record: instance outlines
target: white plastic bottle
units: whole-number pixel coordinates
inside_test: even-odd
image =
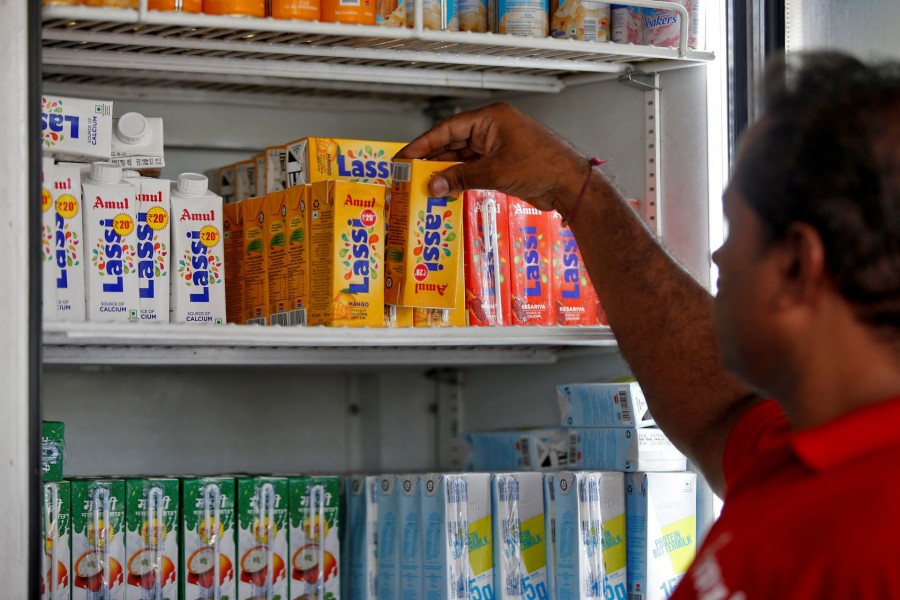
[[[86,245],[85,251],[88,262],[85,267],[86,281],[87,319],[96,322],[120,322],[137,321],[139,317],[139,284],[136,257],[136,203],[134,186],[122,178],[122,167],[108,162],[98,162],[91,165],[90,176],[83,183],[84,226]]]
[[[172,244],[171,321],[175,323],[208,324],[224,324],[226,320],[224,259],[222,207],[223,199],[209,190],[207,176],[195,173],[185,173],[180,175],[171,195]]]

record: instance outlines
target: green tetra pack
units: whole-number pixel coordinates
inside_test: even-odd
[[[290,502],[290,533],[291,567],[290,594],[292,598],[322,598],[326,600],[338,600],[340,596],[340,488],[340,479],[336,477],[293,477],[289,478]]]
[[[235,566],[236,562],[235,539],[235,480],[231,477],[194,477],[182,479],[182,515],[180,572],[181,576],[181,598],[204,598],[224,600],[235,600]]]
[[[237,479],[238,549],[238,600],[255,600],[260,597],[269,600],[286,600],[288,596],[287,565],[288,547],[288,479],[283,477],[247,477]]]
[[[128,598],[149,598],[155,600],[174,600],[178,598],[179,550],[178,538],[179,518],[179,480],[167,478],[131,478],[126,481],[125,547],[127,559],[126,568],[127,573],[126,586]]]
[[[84,596],[91,598],[98,593],[106,600],[125,600],[125,580],[124,576],[125,556],[124,532],[125,528],[125,481],[120,479],[78,479],[72,481],[72,507],[73,597]]]

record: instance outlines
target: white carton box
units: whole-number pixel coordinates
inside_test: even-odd
[[[555,593],[558,600],[576,600],[580,598],[625,598],[627,585],[626,554],[626,506],[623,474],[614,472],[562,472],[554,475],[556,530],[557,535]]]
[[[671,595],[692,562],[696,552],[696,473],[634,473],[626,475],[628,590],[628,597],[637,600],[667,600]]]
[[[557,544],[556,533],[555,488],[555,474],[551,473],[543,474],[543,489],[545,512],[545,546],[547,570],[547,589],[549,598],[556,598],[555,591],[556,563],[556,544]]]
[[[55,259],[55,321],[86,321],[85,299],[85,253],[87,248],[84,235],[81,172],[78,167],[61,165],[54,166],[51,192],[55,211],[54,241],[53,248]]]
[[[497,598],[511,600],[521,598],[548,598],[545,514],[543,486],[543,476],[539,473],[497,473],[492,476],[492,500],[494,552],[494,590]]]
[[[659,429],[651,428],[636,429],[616,428],[585,428],[581,429],[545,429],[532,432],[530,440],[531,463],[528,467],[540,470],[577,469],[620,471],[677,471],[686,469],[686,459]]]
[[[398,477],[394,475],[384,475],[379,478],[379,495],[378,499],[379,523],[377,546],[377,580],[378,598],[400,598],[400,585],[399,572],[400,568],[399,517],[399,496]]]
[[[57,307],[56,302],[56,269],[55,242],[56,214],[52,191],[55,163],[51,157],[43,157],[42,162],[41,183],[42,181],[41,200],[42,207],[41,238],[42,299],[42,317],[45,322],[55,320]]]
[[[170,315],[171,229],[171,180],[142,177],[128,179],[137,188],[137,265],[139,281],[140,313],[140,323],[168,323]]]
[[[466,462],[466,469],[474,471],[587,469],[592,470],[642,471],[677,471],[686,469],[686,459],[658,428],[581,428],[577,429],[559,428],[547,428],[527,431],[469,433],[464,436],[470,447],[470,454]]]
[[[425,597],[431,600],[484,599],[493,598],[493,549],[490,486],[490,474],[430,474],[422,477],[422,508]]]
[[[464,439],[471,450],[465,466],[466,471],[517,471],[528,470],[532,462],[530,455],[530,431],[523,430],[519,431],[473,432],[464,434]]]
[[[256,161],[254,159],[235,163],[234,166],[234,201],[238,202],[256,196]]]
[[[124,168],[137,170],[143,175],[158,176],[165,164],[164,155],[163,122],[162,118],[147,117],[135,112],[128,112],[113,121],[113,134],[111,140],[111,162],[120,165]]]
[[[404,475],[398,477],[399,493],[398,503],[400,523],[400,567],[399,571],[401,595],[402,600],[420,600],[424,598],[423,570],[423,540],[421,516],[421,480],[419,475]]]
[[[265,193],[270,193],[286,189],[286,150],[284,146],[266,147],[266,161],[265,176],[266,186]]]
[[[178,182],[171,195],[173,275],[171,289],[170,312],[172,322],[197,324],[218,325],[226,323],[225,287],[222,198],[208,191],[206,177],[198,174],[186,173],[179,176]]]
[[[91,168],[91,175],[83,184],[85,238],[90,252],[90,263],[86,268],[87,277],[86,281],[87,321],[104,322],[135,322],[139,320],[140,305],[136,245],[136,226],[137,206],[134,186],[122,178],[121,167],[108,163],[94,163]]]
[[[654,426],[655,422],[650,414],[641,388],[636,382],[624,383],[569,384],[557,386],[557,394],[561,417],[561,424],[565,427],[642,427]]]
[[[90,162],[96,160],[109,160],[111,153],[112,123],[113,102],[44,95],[42,99],[41,126],[43,151],[51,153],[60,160],[66,160],[78,162]]]
[[[379,521],[378,516],[379,478],[374,476],[355,476],[350,479],[347,497],[348,523],[347,532],[349,555],[344,562],[349,568],[349,583],[348,587],[350,600],[377,600],[377,564],[376,551]]]

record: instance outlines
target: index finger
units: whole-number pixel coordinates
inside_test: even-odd
[[[446,119],[408,144],[396,154],[394,158],[417,159],[443,153],[450,150],[457,150],[468,145],[474,131],[480,123],[480,118],[476,113],[468,112],[452,116]]]

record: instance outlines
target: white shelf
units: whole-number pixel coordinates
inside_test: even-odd
[[[226,91],[235,88],[242,93],[257,91],[266,95],[328,94],[341,89],[357,95],[480,96],[485,91],[559,92],[569,85],[621,75],[632,70],[651,72],[700,64],[714,59],[712,53],[682,47],[668,48],[465,32],[450,32],[342,24],[84,7],[48,6],[42,11],[44,81],[52,85],[117,85],[132,88]],[[637,0],[637,3],[665,5],[651,0]]]
[[[228,325],[213,327],[167,324],[155,325],[79,323],[46,323],[43,334],[43,362],[48,364],[97,365],[342,365],[372,366],[431,365],[552,364],[564,356],[585,352],[616,351],[617,345],[609,327],[412,328],[289,328]]]

